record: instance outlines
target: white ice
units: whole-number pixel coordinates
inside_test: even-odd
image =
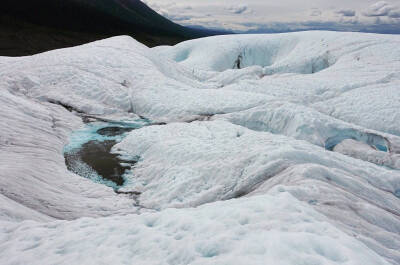
[[[11,264],[189,264],[400,264],[400,36],[316,31],[281,34],[218,36],[184,42],[172,47],[164,46],[151,49],[126,36],[112,38],[77,47],[52,51],[32,56],[15,58],[0,57],[0,264]],[[131,133],[112,149],[122,156],[139,158],[122,190],[142,193],[135,200],[124,194],[117,195],[112,189],[68,172],[62,153],[68,142],[80,143],[82,139],[70,138],[71,132],[83,129],[82,115],[125,121],[142,117],[163,125],[146,126]]]
[[[0,223],[0,244],[0,264],[156,264],[305,264],[327,264],[382,265],[388,263],[354,238],[345,234],[328,223],[326,218],[304,204],[300,203],[286,192],[276,189],[272,194],[209,204],[197,208],[179,209],[169,209],[157,213],[132,216],[100,218],[96,219],[82,218],[71,222],[62,221],[47,223],[35,223],[28,221],[20,223]]]

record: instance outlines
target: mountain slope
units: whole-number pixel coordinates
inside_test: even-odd
[[[117,35],[129,35],[149,46],[172,44],[189,39],[211,35],[212,32],[197,30],[183,27],[168,20],[157,13],[138,0],[42,0],[32,1],[26,0],[18,1],[4,0],[0,7],[0,55],[13,56],[27,55],[58,48],[73,46]]]

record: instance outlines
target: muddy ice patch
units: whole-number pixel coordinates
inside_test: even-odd
[[[137,159],[131,159],[129,160],[122,158],[118,155],[111,152],[112,147],[119,142],[132,130],[140,128],[148,123],[148,120],[141,119],[129,122],[95,122],[87,124],[83,128],[72,133],[70,137],[68,145],[65,146],[64,151],[65,160],[68,170],[76,174],[89,179],[95,182],[111,187],[116,191],[125,184],[124,174],[130,170],[133,165],[137,162]]]

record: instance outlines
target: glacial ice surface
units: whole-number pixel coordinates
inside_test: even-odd
[[[116,37],[80,46],[19,58],[0,57],[0,215],[0,264],[7,264],[199,264],[400,264],[400,36],[315,31],[279,34],[215,36],[151,49],[126,36]],[[62,153],[73,145],[79,146],[88,138],[76,137],[87,120],[123,122],[139,119],[152,120],[152,125],[129,132],[111,151],[124,158],[140,160],[131,169],[119,195],[111,188],[79,176],[67,170]],[[129,194],[137,194],[134,200]]]
[[[280,192],[277,187],[272,194],[214,203],[195,208],[179,209],[168,209],[162,212],[92,219],[84,218],[68,222],[60,221],[49,223],[36,223],[28,221],[20,223],[3,223],[0,227],[1,234],[12,234],[11,238],[1,238],[0,260],[1,264],[163,264],[340,264],[368,265],[389,264],[353,237],[347,235],[328,223],[324,217],[305,204],[299,202],[286,192]],[[3,255],[8,253],[16,254],[21,252],[25,255]]]

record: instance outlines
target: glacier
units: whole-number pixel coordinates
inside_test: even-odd
[[[172,46],[149,48],[127,36],[120,36],[75,47],[51,51],[27,57],[0,57],[0,126],[0,264],[220,264],[400,264],[400,36],[341,32],[312,31],[280,34],[216,36],[188,41]],[[110,139],[95,134],[96,129],[121,123],[135,129],[113,139],[117,141],[111,151],[125,160],[138,160],[124,176],[125,181],[118,193],[104,183],[80,176],[67,169],[64,154],[93,139]]]

